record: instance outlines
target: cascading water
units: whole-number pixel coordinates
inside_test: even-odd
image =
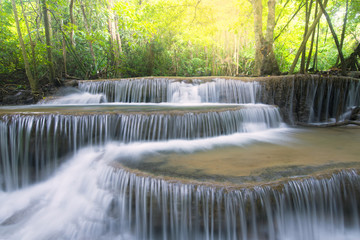
[[[289,121],[321,121],[340,116],[353,106],[360,105],[358,81],[340,82],[313,78],[308,83],[294,79],[284,79],[279,82],[260,79],[243,81],[227,79],[193,80],[171,79],[140,79],[79,82],[79,88],[82,92],[65,96],[40,105],[0,108],[0,206],[0,239],[204,239],[299,239],[358,239],[360,235],[359,208],[360,179],[357,170],[334,171],[343,168],[358,168],[356,146],[360,139],[353,131],[336,133],[338,139],[353,139],[348,148],[329,147],[326,141],[333,141],[334,132],[316,133],[317,139],[311,143],[307,139],[313,134],[284,127],[280,113]],[[303,166],[292,162],[291,153],[304,156],[307,160],[297,159]],[[312,156],[309,152],[320,140],[324,142]],[[207,165],[212,161],[207,152],[216,159],[214,166]],[[280,152],[269,151],[282,145]],[[278,107],[258,103],[276,104]],[[243,153],[255,153],[255,157]],[[286,83],[292,86],[285,90]]]
[[[340,172],[324,179],[309,178],[301,180],[292,180],[272,186],[258,186],[253,188],[231,189],[191,184],[183,184],[135,174],[109,165],[122,150],[117,151],[117,145],[108,145],[101,151],[88,148],[82,150],[53,177],[45,182],[20,191],[0,194],[0,202],[8,207],[0,209],[0,235],[6,239],[171,239],[323,239],[357,239],[359,235],[359,204],[356,200],[360,190],[358,173],[354,171]]]
[[[54,105],[63,104],[93,104],[106,103],[107,101],[106,97],[105,95],[100,93],[98,94],[92,94],[87,92],[81,91],[75,88],[67,87],[65,87],[58,91],[58,93],[54,96],[40,101],[39,104],[50,104]]]
[[[0,146],[0,154],[2,158],[2,165],[1,172],[3,176],[6,190],[13,190],[49,176],[59,164],[64,154],[76,151],[81,148],[89,145],[96,146],[115,141],[125,143],[137,141],[154,141],[174,139],[188,139],[205,138],[242,132],[250,132],[280,127],[281,118],[276,107],[261,105],[245,105],[241,107],[225,108],[212,109],[208,107],[209,112],[198,112],[185,107],[171,108],[167,106],[157,106],[158,113],[146,112],[141,105],[135,105],[131,114],[127,113],[106,113],[106,107],[98,108],[103,113],[89,112],[84,111],[82,115],[49,114],[45,111],[41,114],[37,113],[32,115],[0,115],[0,124],[2,144]],[[117,106],[118,111],[122,111],[122,106]],[[58,111],[65,111],[59,106]],[[165,108],[166,112],[160,114]]]
[[[220,79],[216,79],[209,81],[193,80],[189,82],[179,80],[163,79],[135,79],[116,81],[112,80],[104,81],[92,81],[94,82],[83,81],[79,83],[79,90],[93,94],[105,94],[110,102],[153,102],[157,103],[162,102],[185,103],[197,103],[201,102],[222,103],[258,103],[261,90],[259,83],[254,81],[248,82]]]
[[[327,122],[336,120],[340,121],[344,120],[352,108],[360,105],[360,81],[356,79],[337,77],[331,76],[311,75],[307,77],[289,77],[281,79],[273,79],[262,81],[261,84],[264,89],[265,94],[262,95],[261,100],[264,103],[278,105],[285,120],[291,123],[296,122],[318,123],[323,122]]]
[[[167,87],[171,81],[166,79],[153,79],[149,80],[139,79],[134,79],[130,81],[126,80],[122,81],[111,80],[103,81],[97,81],[79,82],[79,89],[85,92],[88,92],[92,94],[97,94],[101,93],[105,94],[109,102],[150,102],[154,103],[165,102],[167,101]]]
[[[101,94],[92,94],[85,92],[84,93],[78,94],[71,94],[64,97],[59,98],[46,101],[46,104],[55,104],[53,105],[60,104],[75,104],[73,103],[80,104],[91,104],[106,103],[107,101],[105,95]]]
[[[296,121],[305,122],[316,122],[329,121],[332,119],[344,120],[351,108],[360,105],[360,82],[359,80],[317,76],[311,76],[307,79],[292,77],[285,77],[275,80],[269,79],[258,79],[255,81],[250,78],[243,79],[246,81],[227,79],[216,78],[208,80],[195,79],[190,81],[174,79],[155,79],[149,78],[124,80],[116,81],[111,80],[105,81],[92,81],[94,82],[83,81],[78,84],[80,90],[94,94],[105,94],[109,102],[178,102],[197,103],[201,102],[220,103],[261,103],[278,105],[285,120],[291,124]]]
[[[191,84],[183,82],[170,82],[167,87],[169,92],[167,100],[169,102],[208,102],[215,103],[219,102],[226,103],[258,103],[261,90],[260,86],[258,82],[252,82],[234,81],[222,79],[214,79],[213,81],[207,82],[203,82],[199,80],[194,80]]]

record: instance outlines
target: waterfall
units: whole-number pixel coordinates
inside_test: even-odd
[[[168,102],[205,102],[218,103],[216,102],[225,103],[258,103],[261,91],[261,87],[259,83],[255,81],[249,82],[233,80],[217,79],[212,80],[214,81],[207,82],[203,82],[199,80],[195,81],[191,84],[184,82],[173,82],[168,85],[169,93],[168,98]]]
[[[281,113],[285,121],[290,122],[301,122],[316,123],[334,121],[337,119],[339,121],[345,120],[348,112],[354,107],[360,105],[360,81],[355,79],[332,76],[308,75],[310,76],[299,76],[285,77],[265,80],[260,83],[264,89],[260,102],[279,106]]]
[[[243,81],[240,79],[228,79],[214,78],[209,80],[195,79],[189,80],[167,79],[157,79],[149,78],[95,81],[82,81],[78,84],[80,90],[94,94],[105,94],[109,102],[171,102],[194,103],[206,102],[211,103],[256,103],[273,104],[279,106],[282,115],[285,120],[290,123],[297,122],[327,122],[335,119],[344,120],[351,108],[360,105],[360,81],[352,79],[345,79],[328,76],[319,76],[309,75],[309,77],[301,77],[297,78],[292,76],[273,79],[268,79],[252,80],[247,78]]]
[[[360,81],[347,78],[309,75],[260,78],[197,78],[140,78],[115,80],[79,81],[79,90],[66,91],[54,99],[47,99],[41,104],[26,106],[0,107],[0,206],[0,238],[12,240],[53,239],[196,239],[297,240],[359,239],[360,234],[360,183],[358,153],[355,146],[360,140],[355,128],[329,132],[289,128],[282,122],[320,122],[346,119],[352,107],[360,105]],[[337,143],[347,145],[338,147]]]
[[[155,103],[164,102],[198,102],[243,103],[257,103],[260,95],[260,85],[256,82],[246,82],[233,80],[217,79],[210,81],[203,81],[195,79],[190,82],[173,79],[163,79],[144,78],[140,79],[124,79],[116,81],[115,80],[93,81],[83,81],[79,82],[79,90],[93,94],[105,94],[109,102],[151,102]]]
[[[167,102],[167,94],[168,86],[171,81],[167,79],[132,79],[128,80],[124,80],[118,81],[114,80],[94,81],[83,81],[79,82],[79,89],[85,92],[88,92],[92,94],[105,94],[108,101],[111,102],[151,102],[156,103],[163,102]]]
[[[28,185],[32,182],[40,180],[50,175],[57,168],[63,157],[72,152],[76,152],[79,148],[91,145],[102,145],[111,141],[117,141],[125,143],[141,141],[160,141],[174,139],[190,139],[205,138],[242,132],[248,132],[264,130],[279,127],[281,123],[281,118],[276,107],[261,105],[243,105],[240,109],[228,110],[215,110],[207,112],[200,112],[189,110],[183,114],[179,106],[175,113],[170,112],[156,113],[147,112],[128,114],[89,114],[75,115],[51,114],[21,115],[17,114],[0,116],[1,139],[0,150],[0,156],[2,156],[2,163],[1,172],[5,179],[5,190],[11,190]],[[140,105],[134,109],[144,107]]]
[[[107,102],[106,97],[105,95],[101,94],[92,94],[85,92],[82,93],[70,94],[66,96],[39,102],[42,104],[55,104],[53,105],[62,104],[92,104],[105,103]]]
[[[0,203],[9,207],[0,209],[0,235],[7,239],[47,239],[51,238],[64,239],[245,239],[292,239],[297,240],[310,239],[356,239],[359,235],[359,203],[357,199],[360,189],[358,172],[354,171],[343,171],[319,178],[308,178],[277,183],[270,185],[240,188],[235,186],[227,188],[170,181],[155,177],[143,176],[112,166],[113,146],[108,146],[104,151],[88,148],[82,150],[56,174],[47,181],[20,191],[0,194]],[[14,227],[17,231],[9,231],[8,225]]]
[[[111,168],[106,168],[103,174],[111,184],[103,183],[106,189],[115,192],[115,196],[111,205],[119,218],[113,229],[120,232],[133,229],[136,239],[278,239],[343,239],[344,232],[349,229],[355,229],[357,237],[359,233],[359,206],[356,196],[359,192],[359,177],[357,173],[352,171],[335,174],[329,179],[317,179],[311,178],[300,181],[292,181],[277,187],[256,187],[252,189],[232,190],[187,184],[170,183],[163,180],[137,176],[122,170],[115,171]]]
[[[328,80],[317,77],[312,76],[308,83],[306,87],[306,93],[305,97],[308,102],[307,104],[310,108],[309,112],[308,122],[315,122],[328,121],[332,118],[339,118],[339,120],[345,120],[344,115],[347,111],[351,110],[352,107],[360,105],[360,98],[359,94],[360,88],[360,81],[351,81],[341,80],[341,82],[337,81]]]

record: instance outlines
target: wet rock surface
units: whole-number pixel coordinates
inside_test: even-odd
[[[32,104],[36,102],[36,101],[31,93],[31,91],[27,90],[20,90],[18,91],[11,91],[11,95],[8,91],[8,94],[1,94],[2,102],[1,100],[0,105],[15,105],[28,104]]]
[[[360,121],[360,107],[357,107],[353,109],[350,117],[350,120],[355,121]]]

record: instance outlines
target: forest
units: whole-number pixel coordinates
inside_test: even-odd
[[[344,75],[350,70],[359,72],[360,40],[360,0],[294,0],[135,0],[0,0],[0,79],[3,84],[11,84],[17,88],[31,88],[33,94],[37,94],[43,90],[44,84],[60,85],[64,79],[81,79],[122,78],[148,76],[234,76],[250,75],[257,76],[300,73],[311,73],[333,69]],[[19,79],[26,80],[26,84],[21,85]]]

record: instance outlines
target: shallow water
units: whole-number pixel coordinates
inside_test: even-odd
[[[216,144],[212,150],[205,147],[211,146],[210,139],[192,143],[200,150],[193,153],[167,153],[162,151],[152,156],[148,156],[141,160],[135,161],[122,160],[126,166],[159,175],[206,181],[227,181],[233,183],[272,181],[285,177],[293,177],[314,174],[335,169],[359,167],[360,163],[360,127],[343,127],[339,128],[313,129],[298,128],[278,130],[273,130],[257,133],[228,136],[229,144],[238,146],[227,146],[220,148]],[[163,143],[163,149],[167,149],[171,143]]]
[[[76,104],[54,104],[32,105],[11,106],[0,107],[0,115],[11,114],[50,114],[54,113],[61,114],[87,114],[125,113],[130,113],[134,114],[139,113],[149,113],[153,112],[158,113],[176,111],[185,113],[193,111],[204,112],[234,109],[258,107],[267,107],[267,105],[259,104],[246,104],[242,105],[220,104],[182,104],[158,104],[134,103],[130,104],[118,103],[90,104],[81,104],[83,103]]]

